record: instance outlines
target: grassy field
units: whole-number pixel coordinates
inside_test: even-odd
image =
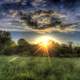
[[[53,58],[43,57],[27,57],[11,56],[1,56],[0,59],[0,80],[80,80],[80,58],[55,58],[51,57]]]

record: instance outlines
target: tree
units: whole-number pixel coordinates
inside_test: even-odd
[[[12,39],[11,41],[11,36],[9,32],[4,31],[0,31],[0,52],[2,55],[6,48],[7,50],[8,46],[9,48],[11,44]]]
[[[24,39],[19,39],[18,42],[18,46],[25,46],[29,43]]]
[[[18,45],[17,50],[18,54],[31,55],[31,51],[30,53],[31,49],[31,45],[24,39],[19,39],[18,41]]]

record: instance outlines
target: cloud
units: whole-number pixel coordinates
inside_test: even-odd
[[[54,17],[58,16],[57,17],[57,19],[60,19],[61,23],[62,24],[55,24],[54,26],[50,27],[45,27],[45,29],[43,25],[42,29],[35,28],[34,29],[32,25],[28,25],[26,19],[26,14],[25,16],[26,12],[21,15],[20,16],[18,11],[11,10],[13,11],[9,11],[9,13],[4,13],[7,15],[3,16],[4,17],[0,19],[0,30],[11,31],[15,31],[26,32],[30,32],[28,31],[42,34],[46,33],[57,32],[62,32],[66,33],[69,32],[73,32],[78,31],[79,33],[80,29],[80,20],[78,19],[77,21],[76,15],[73,14],[69,12],[65,14],[66,13],[62,14],[64,13],[55,12],[51,15]],[[24,14],[24,18],[22,19],[21,19],[23,16]],[[33,14],[29,15],[32,16],[32,15]],[[44,15],[47,13],[43,14]],[[35,25],[34,23],[33,25]],[[36,17],[36,14],[35,15]]]

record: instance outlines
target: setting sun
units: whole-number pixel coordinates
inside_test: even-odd
[[[51,40],[51,38],[47,36],[43,36],[39,38],[36,40],[37,43],[44,48],[47,48],[49,45],[49,40]]]
[[[35,43],[39,44],[45,47],[47,47],[49,45],[50,41],[58,42],[59,44],[59,41],[55,39],[54,39],[50,36],[42,36],[38,38],[35,40]]]
[[[59,41],[50,36],[41,36],[37,38],[36,37],[35,42],[38,46],[36,51],[34,52],[37,53],[40,51],[41,51],[41,54],[49,56],[50,53],[49,52],[52,48],[53,46],[54,50],[56,46],[56,42],[59,43]]]
[[[41,40],[43,41],[39,44],[45,48],[47,48],[49,45],[49,40]]]
[[[37,38],[35,42],[38,44],[48,45],[49,40],[50,40],[52,39],[48,36],[42,36],[38,38]]]

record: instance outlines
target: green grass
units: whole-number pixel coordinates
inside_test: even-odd
[[[55,58],[51,57],[53,58],[43,57],[27,57],[11,56],[0,56],[0,80],[80,80],[80,58]]]

